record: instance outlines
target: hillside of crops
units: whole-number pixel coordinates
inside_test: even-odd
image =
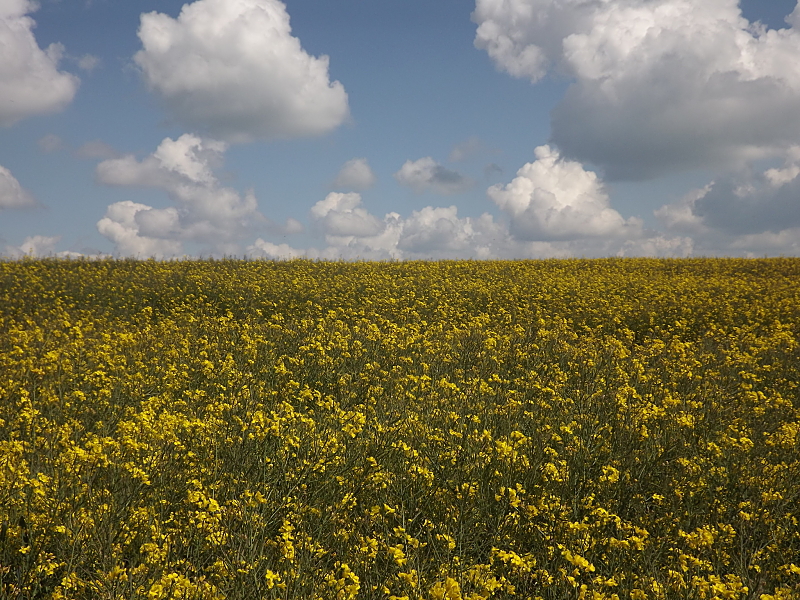
[[[553,600],[789,600],[800,596],[800,261],[789,259],[645,259],[413,262],[30,260],[0,262],[0,597],[4,599],[85,599],[476,600],[511,598]]]

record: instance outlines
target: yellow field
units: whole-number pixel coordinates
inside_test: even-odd
[[[0,598],[407,599],[796,599],[800,591],[800,259],[613,260],[588,261],[352,263],[205,261],[44,261],[0,262]]]

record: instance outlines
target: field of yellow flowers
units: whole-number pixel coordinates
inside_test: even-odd
[[[735,599],[788,600],[800,597],[800,259],[636,259],[469,262],[64,261],[52,259],[0,262],[0,599],[298,599],[467,600],[517,598],[557,600]]]

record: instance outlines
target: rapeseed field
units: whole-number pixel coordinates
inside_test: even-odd
[[[800,599],[800,259],[613,259],[492,262],[407,262],[87,261],[31,260],[0,263],[0,599],[299,599],[466,600],[520,598],[555,600],[740,599]]]

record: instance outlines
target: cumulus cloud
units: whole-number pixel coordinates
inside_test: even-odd
[[[550,256],[559,249],[535,247],[535,243],[523,242],[513,239],[505,225],[496,221],[493,216],[485,213],[478,217],[459,217],[457,206],[441,207],[428,206],[405,217],[395,212],[388,213],[381,219],[369,213],[363,205],[359,194],[331,194],[313,207],[311,215],[316,227],[324,236],[327,246],[321,250],[314,248],[303,250],[292,249],[293,255],[286,247],[270,245],[267,251],[262,250],[259,255],[278,257],[278,247],[285,256],[305,256],[310,258],[396,260],[404,259],[507,258],[539,256],[543,252]]]
[[[279,244],[275,244],[259,238],[247,248],[247,255],[253,257],[264,258],[276,260],[287,260],[305,257],[307,251],[294,248],[285,243]]]
[[[474,183],[458,172],[445,168],[430,157],[425,157],[415,161],[407,160],[394,176],[399,183],[412,188],[415,192],[420,193],[427,190],[431,190],[437,193],[446,195],[460,193],[470,188]]]
[[[156,209],[146,205],[129,201],[121,201],[109,206],[104,217],[97,224],[98,232],[115,244],[115,250],[119,255],[146,258],[152,257],[160,259],[180,255],[183,250],[182,244],[179,240],[161,239],[141,234],[140,216]]]
[[[490,257],[494,246],[501,246],[508,238],[507,233],[487,213],[476,219],[458,217],[456,207],[439,208],[429,207],[413,212],[409,218],[403,218],[398,213],[390,212],[381,219],[369,213],[362,203],[360,195],[356,193],[343,194],[333,192],[312,207],[311,216],[317,230],[323,234],[328,245],[324,250],[311,249],[304,251],[304,255],[313,258],[347,258],[376,259]]]
[[[56,245],[61,239],[60,235],[51,236],[45,235],[32,235],[27,237],[18,247],[12,249],[10,254],[16,258],[23,256],[37,257],[52,256],[59,258],[78,258],[84,256],[79,252],[73,252],[69,250],[63,250],[60,252],[56,252]]]
[[[487,194],[511,219],[510,232],[520,240],[538,241],[571,240],[589,237],[638,237],[641,233],[641,222],[634,218],[626,220],[616,211],[610,207],[608,195],[596,174],[586,170],[580,163],[563,159],[555,149],[545,145],[535,149],[536,161],[526,164],[518,171],[515,179],[505,186],[498,184],[489,188]]]
[[[671,237],[667,235],[659,234],[653,235],[631,240],[626,240],[621,247],[615,254],[620,257],[634,256],[685,258],[692,255],[695,247],[695,243],[692,237],[685,236]]]
[[[355,191],[363,191],[373,186],[376,180],[374,173],[370,167],[366,158],[355,158],[346,162],[341,169],[333,183],[333,187],[343,189],[347,189]]]
[[[653,212],[658,219],[668,230],[677,231],[694,234],[705,234],[709,229],[704,225],[701,217],[695,213],[695,205],[697,201],[708,193],[713,184],[709,184],[703,188],[690,191],[676,203],[665,205]]]
[[[790,27],[773,31],[742,18],[737,0],[633,0],[621,1],[477,0],[473,18],[478,26],[474,45],[486,50],[498,67],[514,76],[537,81],[550,71],[563,73],[574,81],[552,114],[552,140],[566,156],[602,167],[608,180],[645,179],[671,172],[702,167],[734,169],[751,160],[777,155],[800,141],[800,36],[800,9],[787,18]]]
[[[6,244],[0,239],[0,256],[16,259],[27,257],[79,258],[85,256],[79,252],[69,251],[55,251],[57,243],[61,240],[61,236],[52,236],[34,235],[26,237],[21,245],[17,246]]]
[[[278,0],[198,0],[184,5],[177,19],[158,12],[142,14],[138,34],[144,48],[134,56],[147,84],[162,100],[175,119],[193,129],[208,132],[211,136],[232,142],[317,135],[331,131],[343,122],[349,115],[347,95],[341,83],[329,79],[327,56],[313,57],[304,51],[298,38],[292,36],[289,17],[284,4]]]
[[[56,42],[43,50],[38,45],[33,33],[35,21],[27,15],[36,9],[36,3],[26,0],[4,0],[0,5],[0,98],[0,125],[10,126],[20,120],[30,116],[60,111],[71,102],[78,88],[79,80],[76,76],[57,70],[65,48]]]
[[[681,204],[690,210],[691,218],[705,227],[739,235],[760,233],[768,231],[777,232],[787,228],[800,227],[800,171],[797,164],[790,164],[784,169],[773,169],[761,174],[746,176],[737,175],[721,177],[696,193],[696,198],[691,196]],[[671,215],[669,207],[658,214]],[[791,173],[797,170],[792,178]]]
[[[18,181],[7,168],[0,165],[0,210],[5,209],[12,209],[27,208],[36,206],[36,202],[32,195],[22,187]]]
[[[459,219],[456,206],[433,208],[429,206],[412,213],[411,217],[404,221],[398,244],[398,248],[416,257],[455,258],[498,258],[509,251],[511,242],[506,229],[487,213],[475,218],[467,217]]]
[[[561,258],[575,256],[690,256],[693,251],[693,241],[690,237],[672,236],[641,229],[637,224],[631,237],[614,236],[551,240],[529,240],[516,237],[506,224],[486,212],[478,217],[459,216],[457,206],[441,207],[428,206],[405,217],[392,211],[379,218],[368,211],[357,193],[332,193],[312,207],[310,216],[314,225],[313,230],[324,239],[324,247],[297,248],[285,243],[278,244],[259,238],[246,249],[249,256],[280,260],[303,257],[311,259],[353,260],[465,259]]]
[[[36,235],[27,237],[20,246],[19,249],[23,254],[31,256],[47,256],[54,255],[56,243],[61,240],[60,236],[48,236]]]
[[[113,241],[121,254],[135,253],[145,255],[151,252],[157,255],[179,254],[184,241],[199,242],[220,253],[235,253],[237,242],[255,231],[273,225],[259,212],[256,199],[252,192],[241,195],[235,190],[222,186],[214,174],[214,169],[220,165],[227,145],[223,142],[201,138],[191,134],[185,134],[176,140],[165,138],[153,154],[140,161],[131,155],[105,160],[96,166],[96,177],[99,182],[109,185],[150,187],[166,191],[177,206],[160,209],[137,203],[123,202],[111,206],[105,218],[97,225],[101,233]],[[133,237],[143,237],[137,242]]]
[[[740,251],[747,257],[759,257],[769,255],[800,256],[800,228],[794,227],[775,232],[769,231],[753,234],[746,234],[733,239],[728,247],[732,250]]]
[[[785,156],[785,164],[781,167],[768,169],[761,173],[750,170],[722,176],[700,189],[693,190],[676,203],[665,205],[655,211],[655,215],[668,230],[690,234],[702,241],[704,249],[716,253],[735,251],[749,252],[758,255],[764,253],[773,254],[777,251],[786,254],[797,254],[800,228],[800,147],[791,147]]]
[[[314,220],[327,236],[342,237],[350,236],[367,237],[375,235],[382,231],[383,223],[361,206],[361,196],[357,193],[342,193],[332,192],[324,199],[316,203],[311,210],[311,215]]]

